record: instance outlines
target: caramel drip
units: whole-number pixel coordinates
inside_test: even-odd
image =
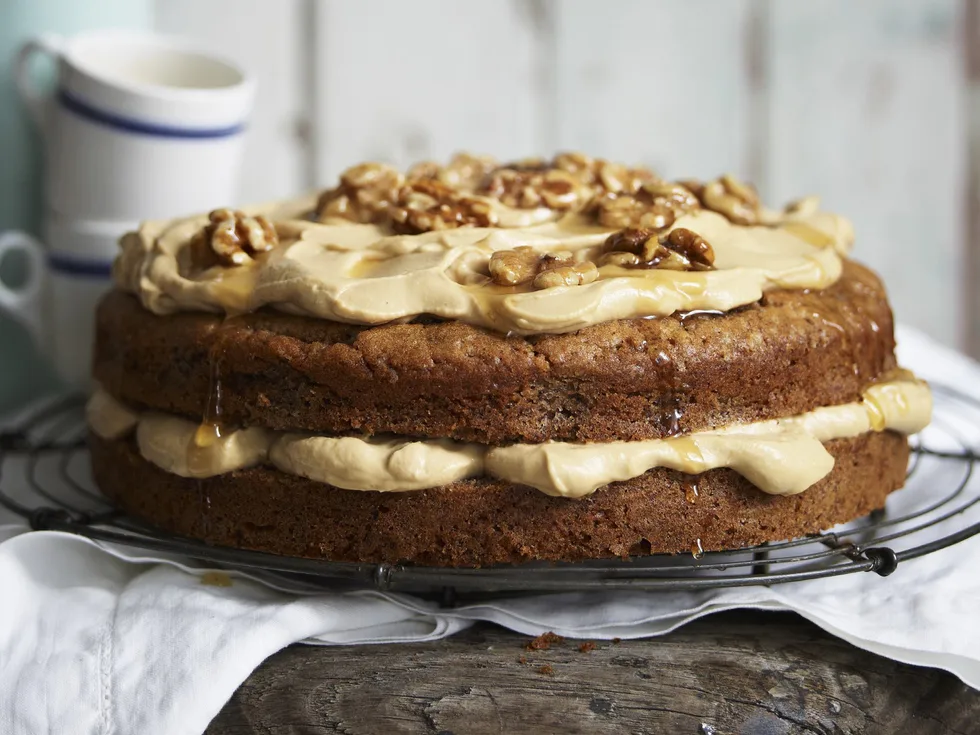
[[[691,479],[683,482],[681,487],[684,489],[686,502],[690,504],[695,504],[699,495],[699,489],[696,476]]]
[[[205,454],[221,439],[223,430],[221,423],[222,386],[220,375],[220,358],[216,355],[216,351],[213,347],[209,355],[209,385],[207,401],[201,422],[194,434],[187,448],[187,463],[189,467],[194,468],[205,466]]]
[[[698,309],[694,310],[677,312],[676,315],[682,323],[699,318],[707,318],[719,316],[724,316],[726,312],[715,309]]]
[[[221,424],[223,389],[221,377],[222,336],[231,324],[238,316],[232,315],[226,317],[216,331],[214,341],[209,350],[208,358],[209,372],[209,383],[207,400],[200,424],[195,432],[187,449],[187,465],[193,472],[206,467],[208,453],[224,435],[225,430]],[[211,500],[207,480],[199,479],[197,483],[202,510],[202,522],[206,529],[210,523]]]
[[[661,417],[661,425],[664,429],[664,437],[673,437],[679,435],[681,432],[680,422],[684,415],[683,411],[676,404],[667,408]]]
[[[701,539],[697,538],[691,545],[691,553],[694,559],[698,559],[702,558],[704,554],[704,550],[702,546]]]

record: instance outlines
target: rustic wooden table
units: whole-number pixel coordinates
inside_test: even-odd
[[[672,734],[899,733],[927,735],[980,733],[980,694],[947,673],[897,663],[857,649],[793,614],[740,611],[715,615],[693,623],[661,639],[595,643],[595,648],[569,639],[537,652],[524,650],[530,638],[484,624],[455,637],[431,643],[351,647],[292,647],[267,660],[242,686],[209,727],[208,735],[339,733],[359,734],[422,733],[435,735],[501,733],[667,733]]]

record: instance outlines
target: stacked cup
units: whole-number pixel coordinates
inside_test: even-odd
[[[42,133],[45,149],[45,212],[41,245],[23,232],[0,234],[0,260],[8,250],[22,250],[30,263],[28,279],[16,290],[0,282],[0,307],[22,321],[40,343],[63,379],[78,387],[87,386],[96,301],[110,287],[110,270],[120,236],[147,220],[205,211],[234,203],[245,123],[254,97],[254,82],[240,67],[174,39],[124,31],[100,31],[68,38],[42,36],[22,46],[15,72],[19,92]],[[55,93],[41,93],[31,84],[30,61],[37,54],[51,55],[59,65]]]

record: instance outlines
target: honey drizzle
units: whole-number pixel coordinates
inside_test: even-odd
[[[227,316],[215,332],[214,341],[208,351],[208,392],[201,422],[194,433],[187,449],[187,462],[189,467],[200,467],[205,461],[206,454],[205,450],[214,446],[223,436],[222,414],[223,388],[221,378],[222,335],[236,316]],[[211,500],[208,480],[198,479],[197,485],[201,511],[202,531],[206,537],[210,530],[210,522]]]
[[[715,309],[692,309],[694,310],[676,312],[675,315],[682,324],[688,321],[703,318],[709,318],[721,316],[725,316],[726,312]]]
[[[688,503],[694,505],[699,495],[699,490],[696,477],[694,479],[681,483],[685,493],[685,498]]]
[[[691,553],[694,559],[698,559],[702,558],[704,554],[704,550],[702,546],[701,539],[697,538],[691,545]]]
[[[657,418],[658,422],[664,433],[663,438],[669,438],[678,436],[682,431],[680,423],[684,416],[684,411],[680,404],[680,398],[675,394],[666,394],[660,401],[661,412]]]

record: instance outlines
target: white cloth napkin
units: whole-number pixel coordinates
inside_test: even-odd
[[[201,733],[239,685],[264,658],[292,643],[347,644],[429,640],[451,635],[482,619],[531,636],[550,630],[565,636],[596,639],[659,636],[705,614],[736,607],[795,611],[827,631],[865,649],[896,660],[948,670],[973,687],[980,688],[980,575],[980,536],[933,555],[903,562],[890,578],[864,573],[783,585],[696,592],[651,593],[627,591],[532,596],[446,609],[408,596],[375,592],[309,593],[283,590],[239,572],[207,575],[192,562],[130,548],[103,546],[73,535],[50,532],[32,532],[0,512],[0,622],[0,733],[40,735],[44,733],[175,735]],[[980,394],[980,366],[909,329],[899,333],[901,362],[922,376]],[[931,470],[930,480],[891,497],[889,518],[922,503],[913,493],[948,488],[962,468],[950,463]],[[942,534],[979,520],[977,514],[953,517],[927,533]],[[25,498],[29,489],[9,486],[20,475],[15,461],[4,465],[6,491]],[[958,428],[980,446],[980,422],[962,419]],[[924,444],[939,448],[950,441],[939,428],[925,432]]]

